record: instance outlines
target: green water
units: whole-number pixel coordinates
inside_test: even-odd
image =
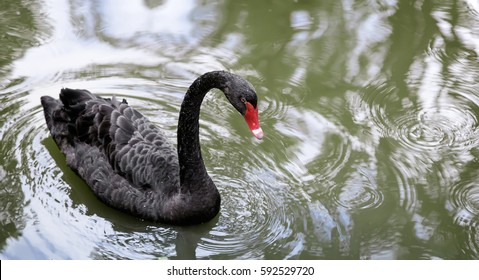
[[[0,259],[7,259],[341,259],[479,259],[479,86],[479,4],[476,0],[462,1],[193,1],[153,0],[123,1],[37,0],[23,1],[1,0],[0,12]],[[175,142],[179,106],[190,83],[203,72],[225,69],[244,76],[255,86],[259,96],[260,120],[266,137],[260,141],[253,139],[244,121],[217,90],[210,93],[202,104],[201,131],[202,152],[208,171],[222,194],[222,208],[217,218],[207,224],[190,227],[174,227],[143,221],[108,207],[98,200],[79,177],[66,166],[65,160],[47,131],[39,101],[41,95],[57,96],[61,87],[84,88],[104,96],[114,95],[123,98],[154,121]]]

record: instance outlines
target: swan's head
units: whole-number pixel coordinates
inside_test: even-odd
[[[232,78],[230,78],[224,91],[226,96],[230,102],[236,109],[244,118],[254,136],[259,139],[262,139],[264,135],[260,125],[258,114],[258,101],[256,93],[254,87],[247,81],[241,77],[237,75],[232,74]]]

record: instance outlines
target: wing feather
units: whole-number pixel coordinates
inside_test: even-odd
[[[61,99],[71,121],[72,130],[76,135],[76,141],[98,148],[101,154],[114,172],[126,178],[133,187],[144,188],[161,189],[164,193],[173,192],[179,189],[179,170],[178,159],[176,150],[162,131],[139,112],[128,105],[126,101],[119,102],[116,98],[108,99],[101,98],[84,90],[63,89],[61,95]],[[80,167],[83,163],[77,163]]]

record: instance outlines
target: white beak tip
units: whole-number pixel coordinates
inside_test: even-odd
[[[257,128],[259,129],[255,129],[251,130],[254,136],[258,139],[262,139],[264,135],[264,134],[261,128]]]

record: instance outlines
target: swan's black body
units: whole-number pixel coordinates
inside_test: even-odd
[[[199,116],[201,103],[206,93],[214,87],[223,91],[230,102],[241,114],[245,115],[248,105],[253,105],[257,110],[257,98],[253,87],[241,77],[224,71],[216,71],[204,74],[192,84],[186,94],[181,107],[178,126],[178,153],[159,129],[140,113],[128,105],[124,99],[121,103],[115,99],[103,99],[84,90],[61,89],[60,101],[45,95],[41,99],[47,125],[56,143],[66,156],[67,164],[81,176],[101,200],[111,206],[149,220],[180,225],[196,224],[208,221],[218,214],[220,207],[220,196],[216,187],[208,175],[202,159],[199,138]]]

